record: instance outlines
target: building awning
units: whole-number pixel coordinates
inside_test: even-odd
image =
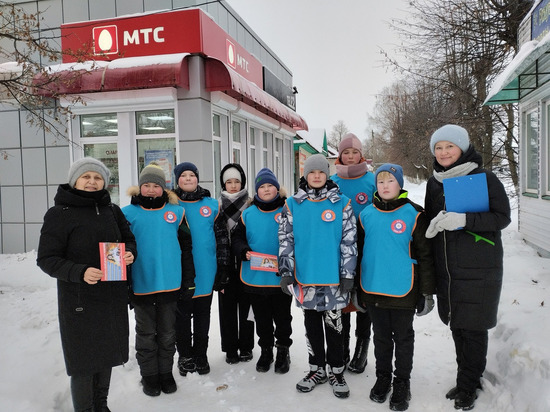
[[[156,56],[153,60],[151,56],[141,57],[121,58],[109,62],[101,61],[89,61],[82,63],[68,63],[47,67],[45,74],[36,75],[33,81],[33,85],[37,94],[45,96],[56,96],[66,94],[77,94],[110,91],[167,87],[180,87],[189,89],[189,77],[187,57],[188,53],[175,54]]]
[[[502,73],[496,78],[490,91],[483,105],[490,105],[516,103],[531,93],[539,88],[550,80],[550,67],[546,57],[550,52],[550,37],[546,36],[539,42],[535,40],[524,44],[518,53]]]
[[[303,118],[252,82],[246,79],[240,75],[234,70],[221,61],[212,57],[207,57],[205,61],[205,88],[209,91],[222,91],[234,98],[243,102],[261,112],[281,122],[290,126],[296,130],[308,130],[307,124]]]

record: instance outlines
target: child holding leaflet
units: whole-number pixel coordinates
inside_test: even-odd
[[[232,248],[235,255],[241,259],[241,267],[240,274],[245,290],[250,296],[256,322],[256,329],[261,349],[261,355],[256,365],[256,371],[261,372],[267,372],[273,360],[273,346],[277,346],[277,353],[274,368],[276,373],[284,374],[288,372],[290,363],[289,348],[292,343],[291,335],[292,331],[291,324],[292,319],[291,310],[292,297],[282,291],[279,285],[280,281],[277,271],[269,271],[255,270],[251,265],[251,252],[277,256],[279,247],[278,238],[278,230],[281,213],[286,197],[280,190],[280,185],[272,171],[264,167],[258,172],[255,182],[256,195],[254,197],[253,205],[244,211],[232,237]]]

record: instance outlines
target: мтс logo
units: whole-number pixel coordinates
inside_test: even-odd
[[[117,26],[112,25],[108,26],[94,27],[93,30],[93,49],[95,55],[107,54],[111,54],[118,53],[118,37]]]

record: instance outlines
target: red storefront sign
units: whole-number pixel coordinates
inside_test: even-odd
[[[124,57],[150,56],[179,53],[199,53],[222,60],[244,77],[262,88],[262,64],[240,45],[200,9],[183,10],[136,15],[109,19],[65,24],[61,26],[63,58],[64,63],[88,60],[113,60]]]

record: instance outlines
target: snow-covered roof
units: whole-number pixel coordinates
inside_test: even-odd
[[[500,104],[514,102],[518,102],[520,95],[518,77],[538,59],[544,54],[550,51],[550,31],[541,40],[532,40],[523,44],[518,53],[502,72],[496,78],[492,85],[484,104]]]

